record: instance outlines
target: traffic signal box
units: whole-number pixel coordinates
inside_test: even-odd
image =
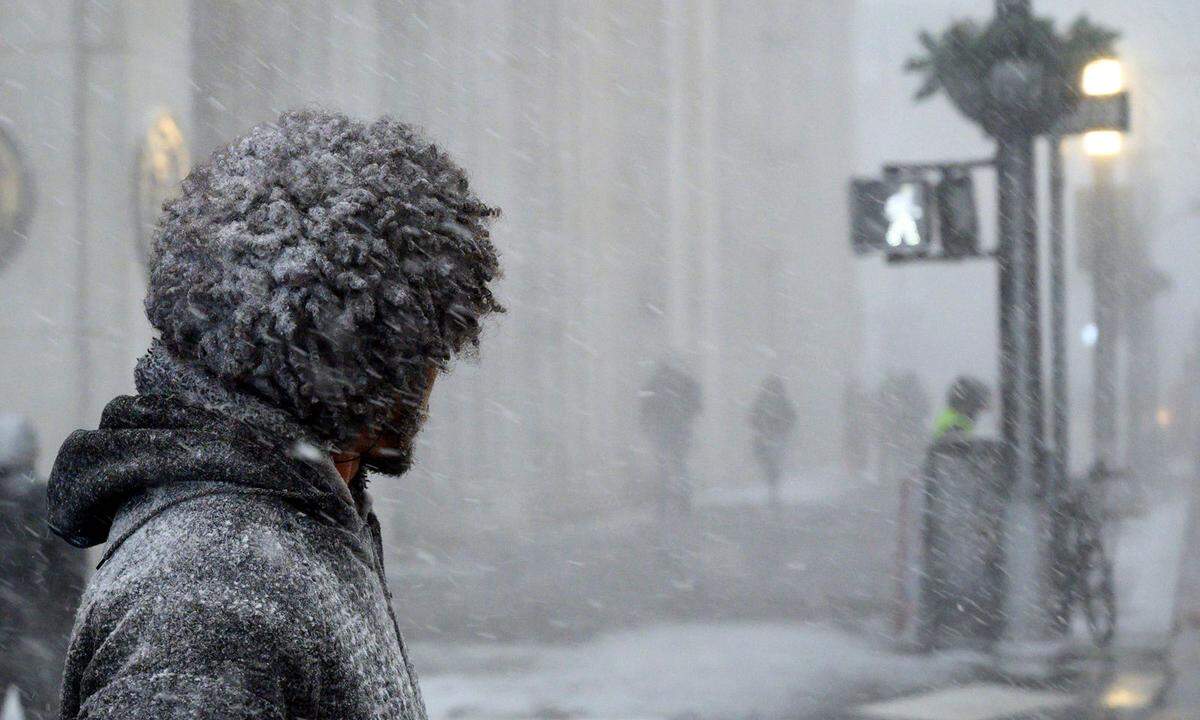
[[[857,254],[883,253],[891,260],[960,258],[978,256],[978,225],[972,180],[968,170],[951,166],[941,169],[941,176],[936,185],[932,185],[920,174],[891,173],[883,179],[863,178],[852,179],[850,191],[852,246]]]

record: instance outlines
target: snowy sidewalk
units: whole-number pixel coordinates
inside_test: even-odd
[[[848,479],[844,471],[837,465],[808,468],[803,474],[789,474],[782,478],[779,489],[779,501],[785,506],[836,507],[846,495],[872,487],[872,482],[863,478]],[[730,486],[725,485],[706,488],[698,492],[695,501],[698,507],[720,507],[725,508],[748,507],[766,507],[769,503],[769,492],[765,482],[749,482]]]
[[[878,644],[838,629],[816,624],[731,623],[658,625],[607,635],[576,645],[480,645],[416,643],[411,651],[420,673],[423,693],[431,719],[594,718],[796,718],[861,697],[890,695],[970,675],[968,655],[900,656]]]
[[[1176,629],[1178,591],[1193,511],[1191,487],[1185,486],[1168,490],[1166,497],[1150,504],[1142,515],[1123,520],[1118,526],[1114,554],[1114,578],[1117,591],[1118,625],[1116,644],[1117,648],[1159,650],[1170,645]]]

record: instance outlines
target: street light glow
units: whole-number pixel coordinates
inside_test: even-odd
[[[1148,698],[1137,692],[1126,688],[1113,688],[1106,693],[1103,699],[1103,703],[1107,708],[1114,709],[1121,709],[1140,708],[1148,704]]]
[[[1122,91],[1124,87],[1123,69],[1119,60],[1111,58],[1101,58],[1088,63],[1083,70],[1081,81],[1083,93],[1089,96],[1105,96],[1114,95]]]
[[[1104,158],[1116,156],[1121,153],[1123,142],[1122,132],[1115,130],[1097,130],[1084,133],[1083,138],[1083,148],[1086,155],[1096,158]]]
[[[1160,673],[1121,673],[1106,690],[1102,697],[1102,703],[1107,708],[1115,710],[1130,710],[1147,707],[1161,694],[1165,680],[1164,676]]]

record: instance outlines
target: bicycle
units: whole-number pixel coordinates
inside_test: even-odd
[[[1103,463],[1097,463],[1090,469],[1082,486],[1069,491],[1059,507],[1060,517],[1066,521],[1062,529],[1060,549],[1061,588],[1059,597],[1058,620],[1068,627],[1072,611],[1077,605],[1082,609],[1089,633],[1096,646],[1103,648],[1110,644],[1115,634],[1117,622],[1117,613],[1112,562],[1105,549],[1102,532],[1106,515],[1102,503],[1104,482],[1121,474],[1107,470]]]

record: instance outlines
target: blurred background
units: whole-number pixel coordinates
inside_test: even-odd
[[[903,263],[853,255],[847,187],[852,176],[877,174],[885,162],[989,158],[995,144],[942,95],[914,104],[921,78],[903,69],[922,50],[917,32],[994,14],[992,0],[580,0],[0,0],[0,249],[0,411],[26,416],[40,439],[36,473],[46,475],[58,445],[73,428],[94,427],[107,400],[132,391],[132,367],[152,338],[142,310],[146,247],[160,208],[195,161],[280,111],[312,102],[367,119],[385,113],[422,126],[466,168],[480,197],[505,211],[494,232],[506,271],[500,295],[510,311],[489,326],[479,357],[440,380],[412,472],[372,483],[390,554],[389,577],[433,717],[829,717],[912,691],[974,682],[976,646],[907,655],[902,641],[916,575],[913,497],[903,481],[917,475],[951,382],[966,374],[998,387],[997,280],[993,262]],[[1200,116],[1200,6],[1190,0],[1037,0],[1033,10],[1064,28],[1080,14],[1117,30],[1132,120],[1108,175],[1120,203],[1121,240],[1156,281],[1143,301],[1122,293],[1122,335],[1112,337],[1116,431],[1098,448],[1094,428],[1095,280],[1081,253],[1096,164],[1076,137],[1064,140],[1068,398],[1074,410],[1067,469],[1080,474],[1101,451],[1115,467],[1136,465],[1143,523],[1123,535],[1130,558],[1159,552],[1170,571],[1131,590],[1157,613],[1155,652],[1174,661],[1134,672],[1161,680],[1154,697],[1182,707],[1191,701],[1165,680],[1189,672],[1189,536],[1200,408],[1200,189],[1195,119]],[[996,246],[995,176],[981,173],[974,187],[984,246]],[[1060,691],[1075,701],[1108,686],[1112,672]],[[1161,503],[1185,510],[1174,526],[1152,513]],[[1040,219],[1048,223],[1047,173],[1039,172]],[[995,412],[980,417],[979,435],[999,434]],[[1117,547],[1118,598],[1126,585]]]

